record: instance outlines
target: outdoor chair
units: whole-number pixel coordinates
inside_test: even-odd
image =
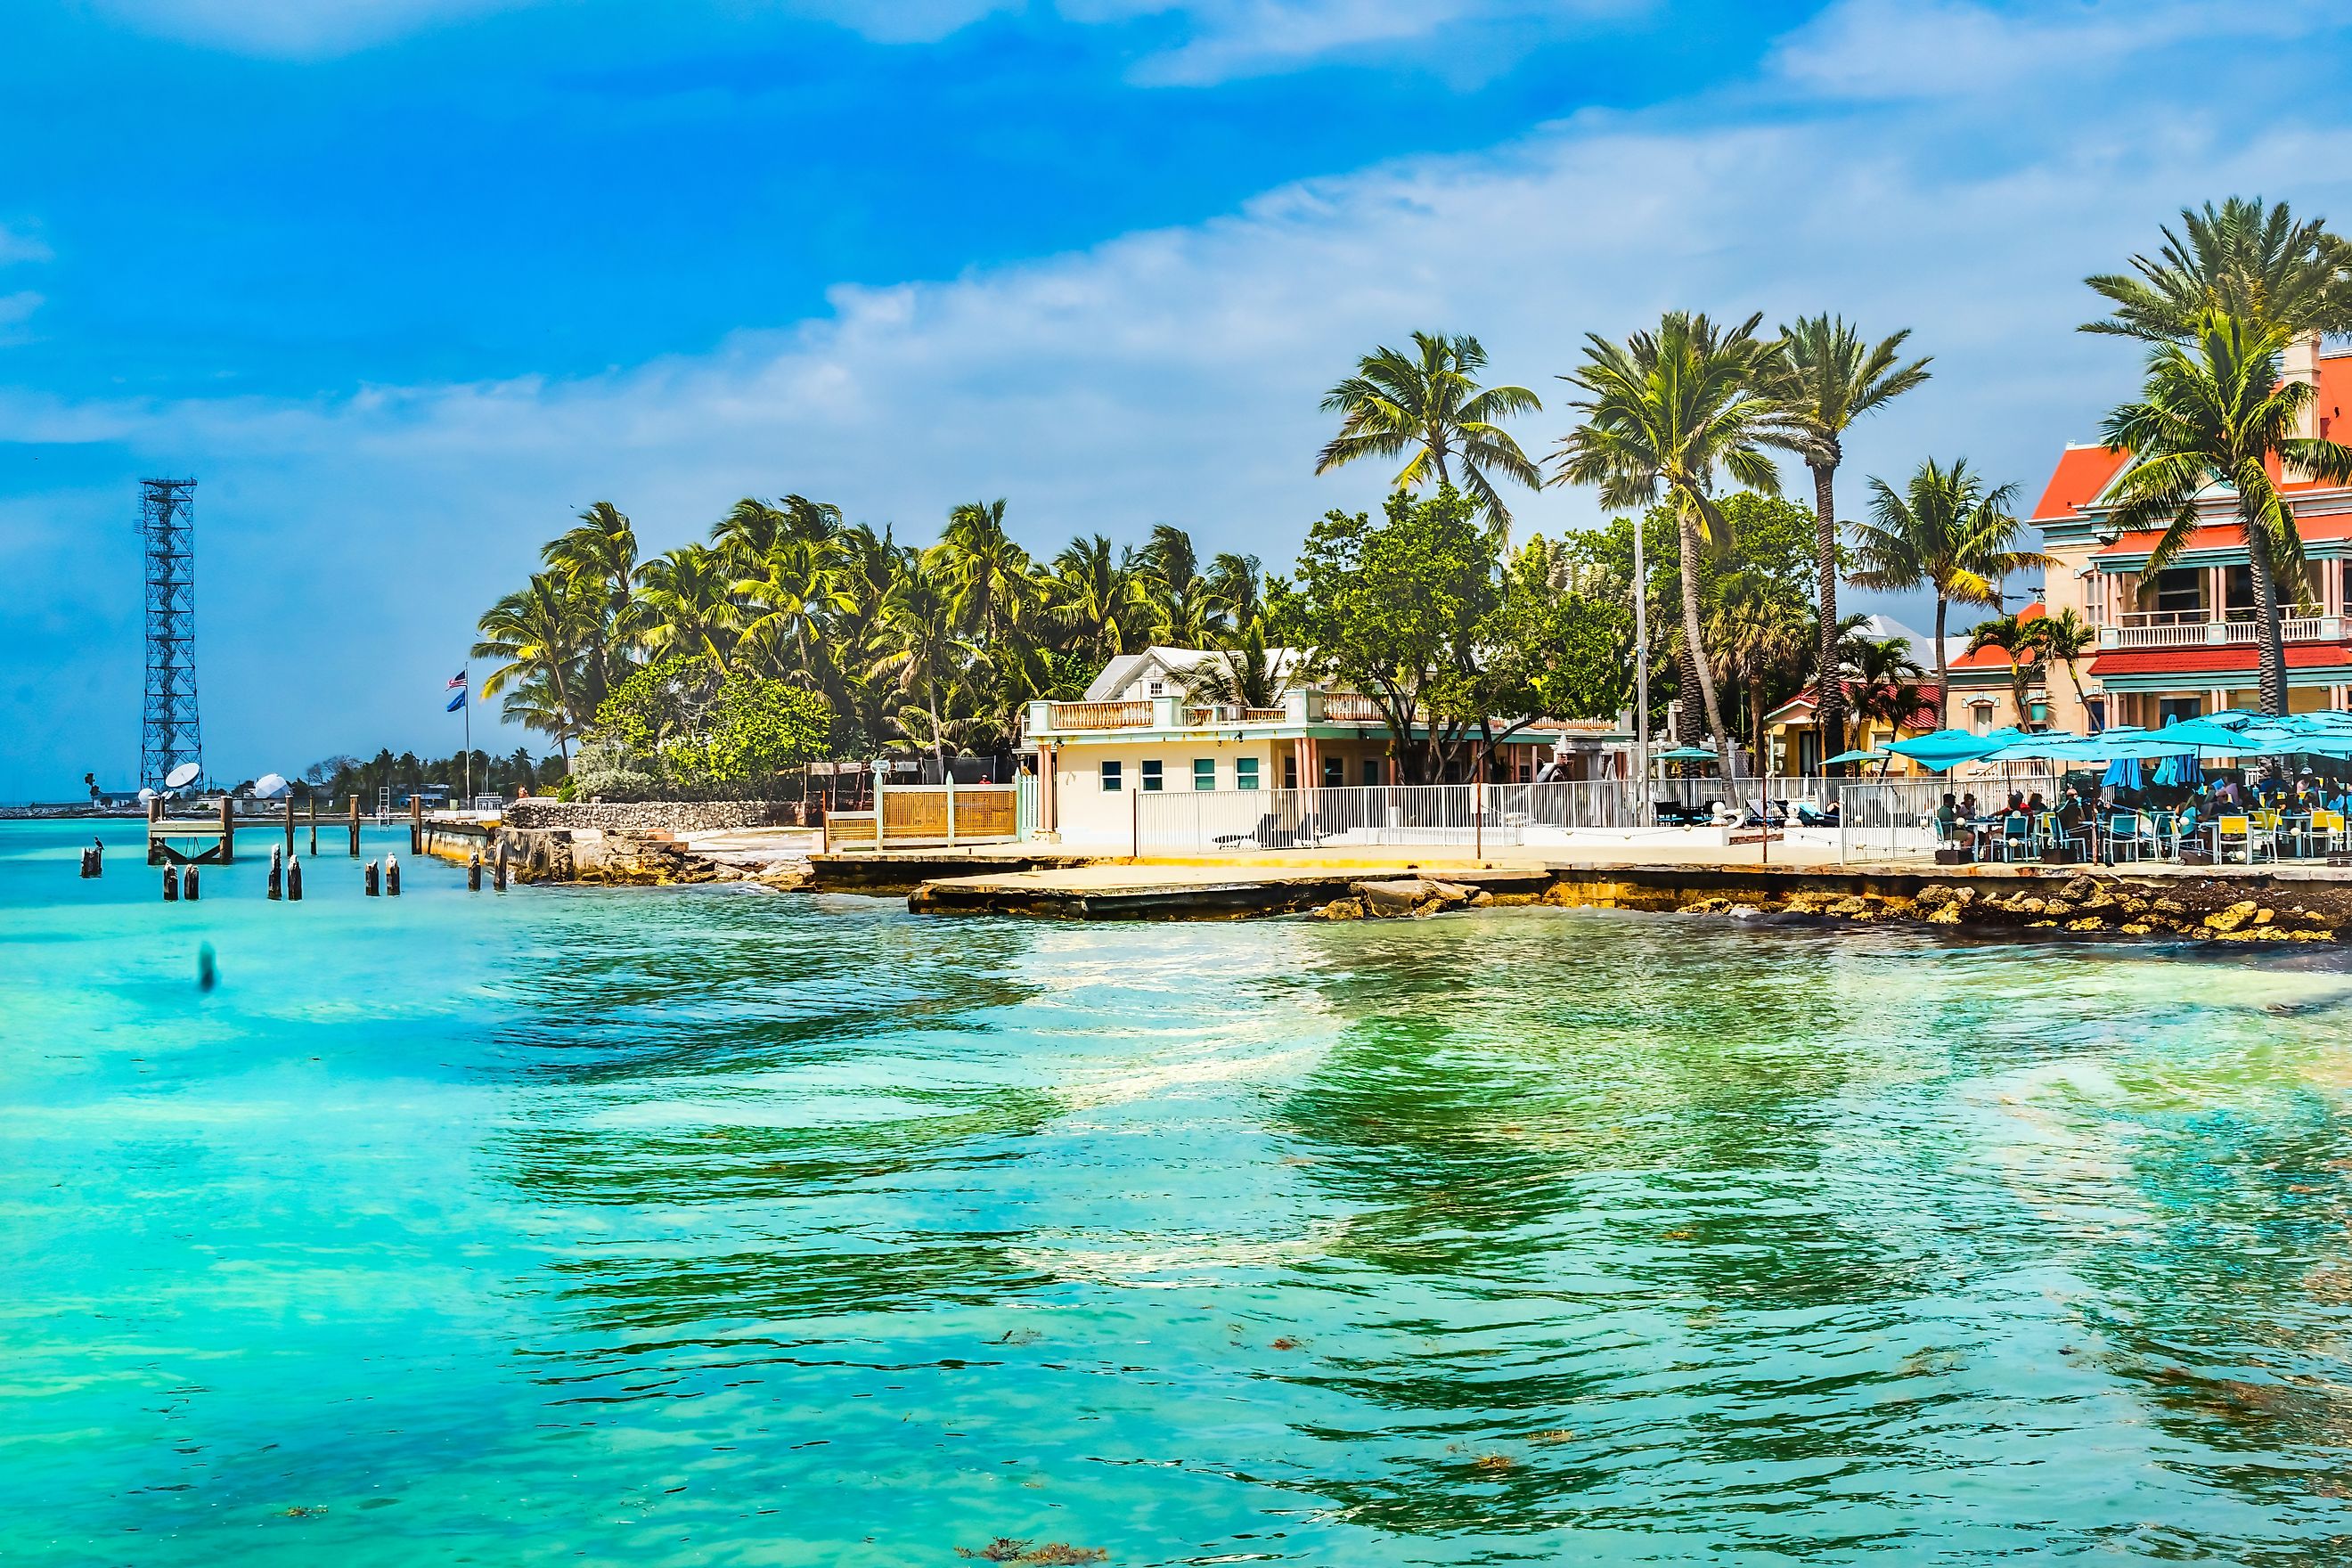
[[[2069,861],[2087,861],[2092,858],[2091,850],[2093,829],[2087,823],[2071,830],[2055,813],[2044,813],[2036,826],[2044,850],[2056,849],[2063,852]]]
[[[2003,817],[1995,847],[2002,861],[2012,861],[2033,858],[2039,852],[2032,819],[2026,813],[2010,813]]]
[[[2234,844],[2242,859],[2250,865],[2262,858],[2276,859],[2275,842],[2271,830],[2261,826],[2249,815],[2221,816],[2214,825],[2214,858],[2217,864],[2227,859]]]
[[[2140,813],[2117,811],[2107,816],[2106,829],[2109,864],[2117,863],[2127,858],[2136,861],[2150,852],[2161,852],[2151,825]]]
[[[2170,812],[2159,810],[2147,815],[2145,818],[2147,832],[2154,844],[2155,852],[2159,858],[2169,858],[2176,853],[2179,846],[2179,829],[2175,817]]]
[[[1253,847],[1268,847],[1276,829],[1276,816],[1269,812],[1260,816],[1255,827],[1250,832],[1218,836],[1213,838],[1212,843],[1220,848],[1233,848],[1246,845]]]

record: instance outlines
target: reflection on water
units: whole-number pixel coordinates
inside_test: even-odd
[[[2352,979],[2334,959],[2070,946],[2062,952],[1543,910],[1372,926],[1072,927],[910,920],[894,903],[719,889],[470,898],[437,866],[411,870],[412,896],[367,903],[326,863],[300,915],[255,900],[231,868],[197,910],[163,910],[128,877],[77,885],[70,833],[0,827],[0,1557],[13,1563],[942,1563],[998,1535],[1102,1547],[1131,1563],[1981,1563],[2000,1556],[2323,1564],[2347,1555],[2352,1226]],[[221,951],[224,987],[200,998],[186,961],[199,940]]]

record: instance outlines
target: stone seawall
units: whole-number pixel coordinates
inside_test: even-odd
[[[800,826],[803,807],[800,802],[738,801],[708,802],[569,803],[534,797],[515,802],[506,808],[505,821],[509,826],[530,830],[566,829],[613,832],[667,832],[677,834],[766,826]]]

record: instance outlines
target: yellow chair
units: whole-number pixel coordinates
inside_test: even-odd
[[[2215,838],[2214,858],[2217,863],[2226,860],[2232,840],[2236,841],[2242,859],[2250,865],[2262,857],[2275,859],[2275,843],[2273,832],[2246,815],[2226,815],[2218,818],[2214,826]]]

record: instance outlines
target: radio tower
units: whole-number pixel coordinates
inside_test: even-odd
[[[184,763],[202,762],[194,655],[193,504],[194,479],[142,479],[140,524],[144,564],[145,675],[141,773],[142,785],[162,791],[168,774]]]

